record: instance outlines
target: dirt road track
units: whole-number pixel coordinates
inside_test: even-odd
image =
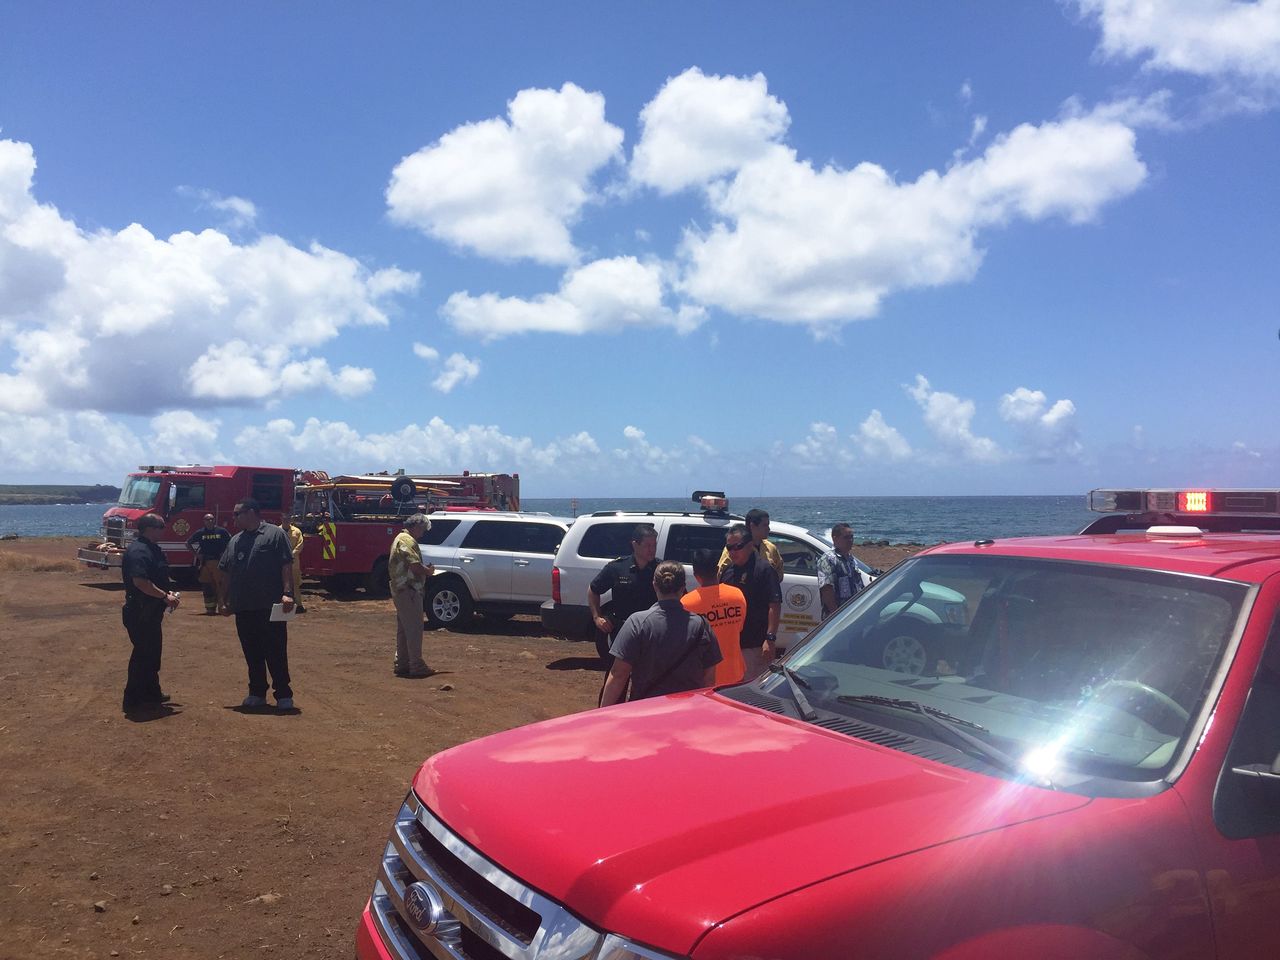
[[[166,621],[162,684],[173,697],[172,712],[146,722],[127,720],[119,710],[129,645],[121,624],[119,575],[78,569],[70,562],[76,543],[65,538],[0,542],[0,959],[143,957],[156,958],[351,957],[353,933],[393,816],[420,761],[438,750],[491,732],[591,707],[602,678],[591,646],[551,640],[532,616],[477,626],[471,633],[428,632],[425,656],[441,674],[422,681],[392,677],[394,614],[389,601],[333,598],[304,588],[305,614],[290,627],[290,659],[298,710],[292,714],[243,711],[237,706],[246,692],[245,669],[231,620],[206,616],[194,590]],[[911,550],[892,548],[859,553],[872,564],[887,566]]]

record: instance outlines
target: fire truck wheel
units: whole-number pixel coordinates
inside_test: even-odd
[[[370,596],[381,597],[389,596],[390,590],[388,571],[388,561],[386,557],[379,557],[374,563],[371,571],[367,577],[365,584],[366,593]]]
[[[432,627],[443,627],[453,630],[464,630],[470,625],[474,610],[474,605],[471,597],[464,584],[456,578],[440,578],[441,582],[432,584],[426,595],[424,606],[427,618]]]

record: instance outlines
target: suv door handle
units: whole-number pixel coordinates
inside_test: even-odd
[[[531,563],[529,559],[516,558],[513,563],[518,566],[527,566]]]
[[[474,561],[474,557],[468,556],[464,556],[460,558],[462,563],[471,563]]]

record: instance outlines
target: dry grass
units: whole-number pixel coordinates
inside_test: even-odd
[[[16,553],[6,552],[0,552],[0,573],[7,572],[73,572],[79,569],[79,564],[73,560],[36,558]]]

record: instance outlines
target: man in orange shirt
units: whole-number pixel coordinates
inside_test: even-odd
[[[745,664],[740,645],[740,636],[746,613],[746,598],[738,587],[718,582],[717,558],[710,550],[698,549],[692,556],[693,571],[699,585],[698,589],[684,595],[681,601],[687,611],[703,615],[707,620],[719,645],[723,659],[716,667],[714,683],[718,685],[742,682],[745,674]]]

